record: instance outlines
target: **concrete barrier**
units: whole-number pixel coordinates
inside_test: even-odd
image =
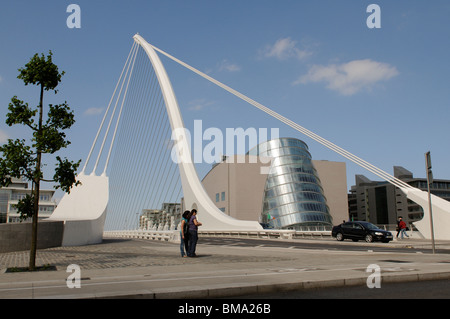
[[[24,222],[20,223],[10,223],[0,224],[0,253],[19,251],[30,250],[31,244],[31,240],[32,226],[31,222]],[[64,228],[64,221],[39,221],[38,226],[38,231],[37,248],[42,249],[54,247],[60,247],[62,243]]]

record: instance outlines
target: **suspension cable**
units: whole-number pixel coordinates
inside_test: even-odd
[[[135,46],[134,42],[131,48],[123,68],[116,85],[113,93],[110,100],[106,111],[103,117],[102,121],[100,125],[93,143],[89,152],[81,173],[82,174],[84,174],[86,168],[90,160],[90,158],[97,142],[97,140],[102,129],[106,118],[109,112],[111,104],[114,99],[118,87],[121,82],[122,77],[133,51]]]
[[[303,134],[309,137],[335,152],[339,154],[376,175],[397,187],[404,188],[413,188],[412,186],[378,168],[364,160],[347,151],[314,133],[296,123],[248,97],[241,93],[222,83],[169,54],[158,48],[150,44],[149,45],[155,50],[188,69],[229,92],[234,95],[282,122]]]

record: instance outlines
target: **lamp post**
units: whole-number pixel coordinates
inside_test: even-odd
[[[431,167],[432,169],[430,151],[428,151],[425,155],[426,166],[427,180],[428,197],[429,207],[430,223],[431,231],[432,247],[432,251],[434,255],[435,253],[435,245],[434,232],[433,221],[432,212],[431,195],[430,186],[433,182],[433,177]]]

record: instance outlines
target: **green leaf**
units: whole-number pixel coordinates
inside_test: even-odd
[[[82,183],[76,180],[76,172],[81,162],[81,159],[76,163],[69,161],[66,157],[63,161],[58,155],[56,158],[58,163],[55,169],[54,181],[58,183],[55,187],[55,189],[61,188],[65,192],[70,193],[72,186],[76,186]]]
[[[6,123],[10,126],[17,124],[22,124],[27,125],[31,127],[34,122],[33,118],[36,114],[38,110],[32,110],[28,107],[28,103],[25,103],[17,98],[15,95],[11,100],[12,103],[10,103],[8,108],[10,112],[7,114],[7,118]]]
[[[62,130],[68,129],[75,123],[74,116],[73,112],[70,112],[70,108],[68,106],[67,101],[62,104],[58,105],[49,105],[48,119],[46,125],[51,126],[58,129],[64,129]]]
[[[26,64],[24,68],[19,69],[20,74],[19,74],[18,78],[23,80],[26,85],[30,84],[42,86],[46,91],[51,90],[55,90],[61,80],[62,75],[66,72],[59,73],[58,67],[52,62],[52,56],[53,54],[50,50],[46,60],[43,54],[40,56],[36,53],[30,61]]]
[[[33,137],[34,142],[33,147],[36,147],[39,151],[43,153],[52,154],[58,151],[62,148],[64,148],[71,144],[70,142],[65,140],[66,134],[53,127],[45,127],[40,131],[34,132]]]
[[[5,180],[5,176],[8,175],[11,177],[21,178],[19,177],[24,176],[31,180],[31,172],[34,167],[36,162],[36,158],[31,150],[30,146],[25,145],[25,140],[21,140],[17,139],[13,141],[14,140],[9,139],[7,144],[0,146],[0,152],[4,153],[0,161],[0,180]]]
[[[34,197],[31,195],[27,194],[24,198],[19,200],[18,203],[13,205],[18,211],[20,215],[20,220],[22,221],[32,217],[34,213],[33,211]]]

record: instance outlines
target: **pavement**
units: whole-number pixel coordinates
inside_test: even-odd
[[[450,279],[450,241],[436,241],[436,253],[432,254],[430,241],[414,238],[394,241],[387,244],[358,242],[359,251],[349,251],[330,249],[337,242],[332,239],[306,239],[284,240],[282,245],[276,245],[282,241],[255,240],[251,245],[241,245],[234,239],[222,238],[220,244],[209,244],[200,237],[197,248],[198,258],[181,258],[178,243],[140,239],[105,238],[101,244],[75,247],[61,247],[38,250],[36,266],[48,265],[55,266],[54,270],[27,272],[9,272],[15,267],[27,267],[29,252],[0,253],[0,299],[99,299],[103,298],[126,299],[198,299],[231,298],[242,295],[251,295],[292,290],[357,285],[366,286],[369,281],[374,283],[379,279],[378,283],[410,281]],[[331,245],[309,249],[296,247],[295,242],[321,243]],[[382,247],[393,247],[391,251],[377,251]],[[338,243],[344,245],[355,245],[351,240]],[[377,266],[368,269],[369,265]]]

